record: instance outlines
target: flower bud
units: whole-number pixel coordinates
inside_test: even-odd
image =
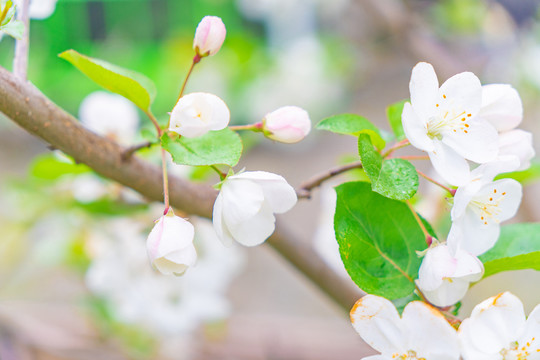
[[[147,252],[151,263],[154,268],[165,275],[181,275],[191,266],[195,264],[197,258],[197,254],[193,244],[194,234],[194,229],[193,225],[184,219],[176,216],[171,208],[158,220],[147,238]]]
[[[285,143],[295,143],[300,141],[311,131],[311,122],[308,113],[302,108],[294,106],[284,106],[266,115],[263,121],[263,131],[267,137],[273,140]]]
[[[220,98],[215,95],[207,93],[192,93],[181,97],[175,106],[171,114],[169,130],[177,133],[188,138],[201,136],[212,130],[220,130],[226,128],[230,120],[230,112],[226,104]]]
[[[217,53],[223,44],[226,34],[226,30],[225,26],[220,18],[215,16],[205,16],[198,25],[196,30],[193,45],[193,47],[199,57],[211,56]]]

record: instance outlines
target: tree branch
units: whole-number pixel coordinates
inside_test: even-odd
[[[126,149],[111,140],[93,133],[81,126],[75,118],[53,103],[31,84],[18,79],[11,73],[0,67],[0,111],[24,129],[42,139],[54,147],[73,157],[76,161],[86,164],[100,174],[135,190],[150,200],[159,201],[163,199],[162,173],[159,167],[142,160],[134,155],[125,160]],[[362,293],[349,279],[344,279],[325,264],[312,247],[292,237],[282,225],[278,223],[275,233],[267,242],[295,267],[345,310],[348,311]],[[198,185],[171,175],[170,180],[170,201],[173,206],[184,212],[210,218],[217,191],[206,185]]]

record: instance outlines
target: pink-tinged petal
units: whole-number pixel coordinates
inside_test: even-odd
[[[221,189],[221,193],[223,197],[223,219],[230,231],[230,227],[237,224],[248,221],[259,212],[264,202],[264,195],[260,186],[253,182],[245,179],[229,177],[223,184]]]
[[[418,358],[435,359],[447,359],[458,360],[460,356],[459,343],[456,331],[446,320],[442,314],[435,308],[423,302],[415,301],[408,304],[405,308],[402,315],[402,322],[408,338],[408,347],[412,350],[416,350]]]
[[[419,278],[417,282],[418,286],[424,291],[431,291],[435,290],[441,286],[444,278],[452,277],[457,267],[458,259],[454,258],[446,245],[437,245],[428,249],[426,254],[419,269]]]
[[[449,130],[445,133],[442,140],[445,144],[453,149],[464,158],[479,163],[483,163],[495,160],[498,154],[499,148],[498,137],[498,133],[495,128],[486,121],[478,118],[474,118],[468,123],[469,127]]]
[[[284,106],[266,115],[263,121],[263,130],[266,136],[273,140],[285,143],[295,143],[300,141],[311,131],[311,121],[307,112],[302,108],[295,106]]]
[[[448,183],[455,186],[460,186],[466,184],[470,177],[469,165],[465,159],[451,148],[440,141],[434,141],[433,143],[435,147],[433,151],[428,153],[433,166],[439,175]]]
[[[223,221],[223,197],[221,193],[218,195],[214,204],[212,220],[214,229],[218,237],[222,242],[226,246],[231,246],[233,242],[232,236]]]
[[[235,223],[228,223],[228,228],[233,238],[244,246],[254,246],[259,245],[265,241],[275,230],[275,218],[270,207],[264,203],[259,212],[246,221]]]
[[[437,77],[432,65],[424,62],[420,62],[413,68],[409,86],[411,97],[411,102],[415,112],[421,120],[427,121],[435,112],[436,106],[435,106],[438,96],[439,85]]]
[[[519,159],[519,165],[515,169],[505,170],[508,171],[513,171],[515,170],[520,171],[528,169],[530,166],[530,161],[535,155],[535,151],[533,145],[532,133],[518,129],[499,134],[499,157],[506,155],[514,156]]]
[[[466,209],[464,216],[453,222],[448,238],[448,244],[452,249],[456,249],[456,243],[463,250],[475,256],[479,256],[493,247],[498,239],[500,232],[500,224],[494,221],[487,221],[487,219],[469,208]]]
[[[194,38],[193,47],[200,56],[213,55],[219,51],[225,39],[226,34],[226,30],[225,26],[220,18],[215,16],[205,16],[201,21],[197,27]]]
[[[499,132],[507,131],[515,128],[521,123],[523,116],[523,106],[519,95],[517,91],[509,85],[505,84],[490,84],[482,87],[482,105],[479,116],[491,123]]]
[[[427,130],[425,122],[418,117],[410,103],[405,103],[402,114],[402,123],[405,134],[407,138],[411,143],[412,145],[421,150],[428,151],[434,151],[434,146],[433,141],[427,134]]]
[[[271,209],[275,213],[284,213],[288,211],[296,204],[297,200],[296,192],[292,186],[288,184],[286,180],[280,175],[262,171],[252,171],[246,172],[234,176],[236,177],[234,178],[251,180],[257,183],[262,189],[264,196],[265,202],[268,203]]]
[[[358,300],[350,312],[350,316],[352,324],[355,329],[367,344],[384,355],[388,355],[397,352],[401,354],[409,350],[406,345],[406,332],[402,326],[400,317],[394,305],[388,299],[373,295],[366,295]]]
[[[439,89],[438,98],[440,102],[439,107],[442,109],[450,109],[448,108],[459,109],[466,114],[470,114],[473,118],[479,111],[481,106],[482,96],[482,87],[479,79],[472,72],[464,72],[455,75],[444,82]]]
[[[506,292],[488,299],[479,304],[474,308],[466,326],[460,325],[460,337],[467,337],[471,348],[483,353],[492,354],[497,354],[500,350],[509,346],[512,342],[517,341],[521,334],[523,334],[525,326],[525,316],[522,303],[517,297],[508,292]]]

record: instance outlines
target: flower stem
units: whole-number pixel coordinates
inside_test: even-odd
[[[448,192],[453,196],[454,196],[455,192],[456,191],[442,184],[430,177],[424,173],[417,169],[417,173],[421,176],[423,177],[427,180],[440,187],[444,189]]]
[[[158,139],[160,138],[163,133],[163,132],[156,118],[151,111],[152,110],[143,111],[145,112],[145,113],[149,118],[152,122],[156,129],[158,134]]]
[[[229,126],[229,130],[230,129],[234,131],[244,130],[248,130],[258,132],[262,131],[262,126],[263,126],[262,122],[258,122],[260,123],[244,125]]]
[[[161,148],[162,167],[163,179],[163,187],[165,210],[164,214],[166,214],[170,206],[169,199],[169,192],[168,177],[167,168],[166,153],[165,149]]]
[[[423,222],[420,218],[419,216],[412,206],[409,200],[405,200],[407,205],[411,211],[415,219],[419,225],[425,237],[426,242],[429,246],[433,240],[432,237],[427,230]]]
[[[222,181],[226,178],[227,174],[224,173],[220,171],[217,167],[218,166],[212,165],[210,167],[217,172],[220,177],[221,182]]]
[[[388,150],[388,151],[383,154],[382,155],[383,158],[385,158],[392,154],[395,151],[399,149],[407,146],[411,144],[410,143],[408,139],[405,139],[395,144],[391,147]]]
[[[202,58],[200,55],[196,54],[193,59],[192,62],[192,63],[182,85],[180,92],[175,104],[178,102],[183,95],[189,78],[193,70],[195,65],[200,62]]]
[[[318,187],[324,182],[340,174],[353,169],[358,169],[363,167],[362,162],[358,161],[335,168],[328,171],[324,173],[317,175],[306,181],[302,183],[297,191],[298,198],[310,198],[311,192],[314,188]]]

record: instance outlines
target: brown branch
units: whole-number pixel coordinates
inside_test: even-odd
[[[42,139],[54,147],[73,157],[77,161],[88,165],[98,173],[135,190],[150,200],[161,201],[163,197],[162,173],[159,167],[142,160],[135,155],[123,160],[126,149],[109,139],[102,137],[87,130],[78,123],[76,119],[53,103],[31,84],[18,79],[11,73],[0,67],[0,111],[24,129]],[[276,231],[268,241],[271,246],[338,304],[348,312],[353,304],[362,294],[349,279],[344,279],[325,264],[312,247],[290,235],[281,225],[277,225]],[[198,185],[174,176],[170,176],[170,201],[173,206],[184,212],[209,218],[212,214],[212,209],[217,193],[212,187],[205,185]]]
[[[353,169],[357,169],[362,168],[362,164],[359,160],[358,162],[356,162],[337,167],[326,172],[315,176],[301,184],[297,192],[298,198],[310,198],[311,192],[314,188],[319,187],[324,182],[340,174]]]

